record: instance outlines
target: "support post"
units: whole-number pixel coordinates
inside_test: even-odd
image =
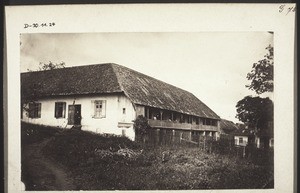
[[[175,130],[172,130],[172,141],[174,144],[175,138]]]
[[[181,144],[183,134],[184,133],[180,132],[180,142]]]

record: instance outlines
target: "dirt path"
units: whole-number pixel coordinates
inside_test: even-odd
[[[54,161],[47,158],[43,156],[42,151],[43,147],[53,138],[49,138],[41,142],[30,145],[24,148],[24,155],[22,155],[23,160],[22,163],[23,164],[22,171],[23,169],[26,176],[26,183],[25,181],[26,190],[75,190],[76,188],[72,180],[68,175],[65,168]]]

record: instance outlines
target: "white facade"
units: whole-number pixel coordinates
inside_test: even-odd
[[[234,136],[235,144],[235,145],[242,146],[246,146],[248,142],[248,136]]]
[[[262,143],[262,141],[261,137],[257,137],[256,135],[255,142],[257,148],[261,148],[265,145]],[[274,138],[270,138],[269,140],[268,138],[268,142],[267,147],[270,148],[274,148]]]
[[[81,121],[80,125],[82,130],[90,131],[98,133],[104,133],[120,135],[124,135],[134,141],[135,135],[133,125],[133,121],[136,117],[135,109],[131,101],[124,95],[118,94],[112,95],[86,96],[83,95],[76,97],[64,96],[66,97],[54,97],[47,99],[42,99],[35,102],[41,103],[41,109],[39,118],[29,118],[28,112],[24,111],[22,112],[23,114],[22,121],[37,124],[53,126],[64,128],[69,128],[73,125],[68,125],[69,109],[70,105],[81,105]],[[55,102],[65,102],[65,116],[60,118],[55,117]],[[102,108],[105,115],[101,117],[95,117],[94,114],[95,112],[94,101],[103,101],[105,102]]]

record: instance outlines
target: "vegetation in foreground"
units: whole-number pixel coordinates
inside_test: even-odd
[[[46,128],[23,124],[22,126],[22,151],[27,148],[23,148],[33,143],[36,144],[49,139],[47,143],[43,148],[41,152],[45,158],[52,160],[64,166],[68,175],[76,185],[75,190],[167,190],[190,189],[222,189],[273,188],[273,165],[257,165],[244,159],[216,154],[211,154],[201,151],[197,148],[169,147],[144,148],[124,137],[110,136],[105,136],[82,131],[70,130],[63,130],[52,128]],[[31,180],[29,173],[38,172],[35,168],[26,167],[22,171],[22,177],[28,191],[31,187],[25,183]]]

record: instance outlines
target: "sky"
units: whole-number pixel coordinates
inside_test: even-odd
[[[93,64],[108,63],[117,63],[188,91],[192,93],[209,107],[222,118],[236,122],[240,122],[235,118],[236,112],[236,105],[238,101],[249,95],[255,96],[255,92],[248,89],[244,86],[251,83],[246,78],[247,73],[251,71],[252,64],[262,59],[267,52],[266,48],[269,44],[273,45],[273,34],[266,32],[208,32],[160,33],[76,33],[72,34],[68,33],[63,34],[47,33],[20,34],[20,63],[21,72],[25,72],[29,70],[37,70],[40,62],[45,63],[51,61],[55,63],[65,62],[67,67]],[[272,98],[272,93],[268,93],[264,95]]]

